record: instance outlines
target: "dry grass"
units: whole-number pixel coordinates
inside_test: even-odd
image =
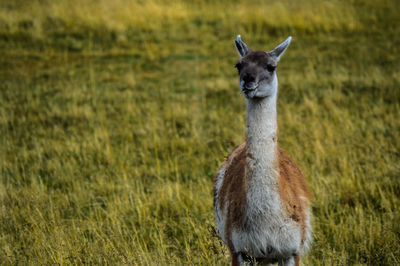
[[[160,264],[219,265],[229,263],[227,251],[213,234],[212,181],[218,166],[233,147],[243,141],[245,105],[238,88],[234,64],[237,56],[232,42],[237,33],[254,49],[270,49],[291,34],[294,38],[278,69],[280,81],[279,112],[280,143],[301,167],[313,191],[314,245],[303,261],[305,265],[395,265],[400,263],[399,175],[400,125],[399,14],[399,7],[395,1],[337,1],[325,2],[309,0],[301,4],[290,1],[142,1],[45,1],[5,1],[0,2],[0,206],[0,261],[6,264]]]

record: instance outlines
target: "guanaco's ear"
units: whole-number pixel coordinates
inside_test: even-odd
[[[270,50],[269,54],[275,57],[277,62],[281,59],[280,58],[283,54],[289,45],[291,41],[292,37],[290,35],[285,41],[280,44],[275,48],[271,51]]]
[[[250,51],[247,45],[241,40],[241,36],[239,35],[237,35],[237,37],[235,41],[234,40],[236,48],[238,52],[241,57],[245,56]]]

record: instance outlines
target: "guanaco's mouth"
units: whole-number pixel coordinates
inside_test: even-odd
[[[258,86],[259,85],[257,85],[249,87],[245,86],[242,88],[242,92],[246,94],[246,95],[251,92],[255,92],[257,90]]]
[[[242,91],[243,95],[247,98],[252,98],[256,97],[257,91],[258,93],[257,86],[256,88],[250,89],[243,89]]]

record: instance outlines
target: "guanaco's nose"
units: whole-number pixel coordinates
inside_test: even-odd
[[[255,80],[255,78],[251,75],[252,74],[246,73],[243,78],[243,81],[246,83],[254,82]]]

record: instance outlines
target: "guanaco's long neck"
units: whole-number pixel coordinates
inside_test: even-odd
[[[247,99],[247,111],[246,134],[246,146],[247,178],[252,180],[259,179],[267,182],[269,181],[275,183],[277,180],[277,120],[276,104],[277,96],[277,88],[274,94],[268,97],[257,99]]]

